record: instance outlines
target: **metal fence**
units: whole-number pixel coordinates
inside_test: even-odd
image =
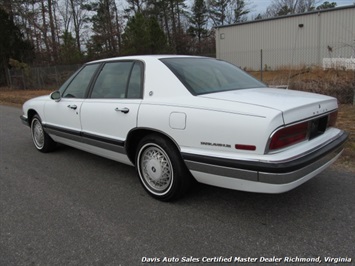
[[[354,70],[355,72],[355,57],[351,57],[353,58],[323,58],[323,63],[322,65],[324,69],[337,69],[350,70]]]
[[[218,53],[218,58],[224,60],[228,61],[251,73],[256,77],[271,86],[275,86],[297,90],[301,90],[329,95],[337,98],[340,103],[346,104],[351,103],[355,104],[355,47],[349,46],[328,51],[326,47],[317,48],[287,49],[265,49],[245,51],[237,51],[237,49]]]
[[[11,88],[28,90],[33,89],[51,89],[53,90],[60,87],[81,65],[58,65],[60,66],[36,67],[30,67],[23,69],[9,69],[7,75],[8,75],[7,79]]]
[[[288,48],[282,49],[263,49],[243,51],[238,51],[237,48],[226,51],[222,51],[218,53],[218,58],[232,63],[239,66],[244,69],[253,70],[277,70],[281,68],[294,68],[299,66],[303,66],[336,67],[345,70],[355,70],[355,43],[353,47],[343,47],[331,52],[327,50],[327,47],[319,47],[292,49]]]

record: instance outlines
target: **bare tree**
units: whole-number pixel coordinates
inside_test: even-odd
[[[49,17],[49,21],[51,37],[51,46],[52,54],[51,52],[54,61],[57,61],[58,57],[58,46],[57,39],[58,41],[57,34],[55,23],[55,18],[54,9],[53,1],[51,0],[47,0],[47,10]]]
[[[75,36],[77,47],[80,53],[81,51],[81,32],[85,24],[89,19],[88,12],[88,10],[91,10],[91,6],[89,5],[87,0],[67,0],[65,1],[69,1],[70,7],[70,16],[73,22]]]
[[[316,1],[314,0],[273,0],[272,2],[267,8],[265,15],[267,17],[273,17],[283,15],[302,13],[310,11],[315,10]]]
[[[143,8],[144,10],[144,5],[146,1],[144,0],[126,0],[129,6],[128,9],[126,9],[127,12],[131,12],[131,10],[134,14],[134,15],[138,13],[142,13]]]

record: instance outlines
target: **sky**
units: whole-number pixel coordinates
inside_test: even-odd
[[[250,4],[250,6],[252,9],[251,15],[265,12],[266,8],[271,4],[272,0],[249,0]],[[335,2],[337,3],[337,7],[349,5],[353,5],[354,4],[354,0],[316,0],[316,4],[317,3],[319,2],[318,6],[319,5],[326,1],[331,2]]]

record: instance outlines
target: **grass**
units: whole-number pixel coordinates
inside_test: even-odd
[[[4,88],[0,88],[0,104],[11,105],[20,107],[26,100],[39,96],[44,95],[48,95],[52,91],[44,90],[13,90],[6,88],[2,87]]]
[[[289,69],[281,69],[274,71],[269,71],[263,72],[263,81],[270,85],[288,85],[289,89],[305,91],[329,95],[337,98],[339,103],[344,104],[353,104],[355,81],[355,71],[349,71],[329,69],[325,70],[318,67],[299,67],[301,68]],[[260,79],[260,72],[250,72],[251,75],[259,79]]]
[[[335,164],[335,167],[340,167],[349,171],[355,172],[355,105],[349,104],[340,104],[338,114],[337,127],[342,129],[350,133],[349,141],[346,144],[345,149],[342,155]],[[43,95],[47,95],[51,92],[47,90],[11,90],[7,88],[0,88],[0,104],[9,105],[20,107],[27,100],[34,97]]]
[[[350,134],[348,141],[345,145],[346,145],[343,153],[341,157],[337,162],[336,165],[341,166],[355,173],[355,105],[340,105],[339,110],[337,122],[337,127],[346,131]]]

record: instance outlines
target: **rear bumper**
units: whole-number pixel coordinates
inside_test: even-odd
[[[348,133],[341,131],[336,137],[320,148],[299,156],[281,161],[246,161],[216,158],[207,156],[202,156],[187,154],[182,154],[187,166],[197,181],[216,186],[245,191],[267,193],[280,193],[288,191],[300,185],[318,174],[325,169],[337,159],[343,151],[343,147],[348,137]]]

